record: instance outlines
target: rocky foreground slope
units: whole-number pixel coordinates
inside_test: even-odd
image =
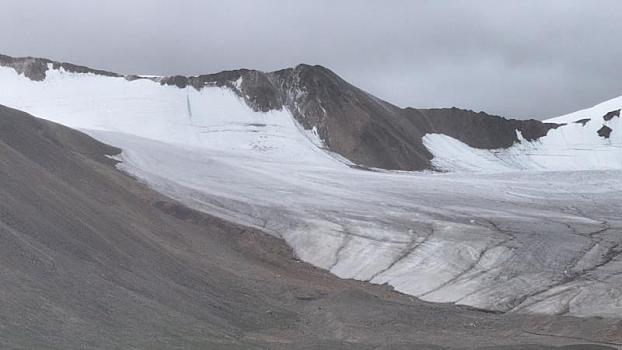
[[[484,313],[454,306],[425,303],[382,287],[338,279],[295,259],[282,241],[260,231],[228,222],[190,209],[149,189],[115,169],[111,156],[120,150],[98,142],[83,134],[0,105],[0,296],[0,347],[15,349],[102,349],[106,348],[191,349],[324,349],[421,349],[468,348],[533,343],[532,349],[549,349],[542,344],[600,343],[604,345],[581,345],[581,349],[608,349],[622,342],[622,329],[618,321],[607,319]]]

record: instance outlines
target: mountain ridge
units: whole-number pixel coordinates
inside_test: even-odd
[[[474,148],[487,149],[507,148],[521,141],[516,134],[519,130],[527,141],[537,140],[560,125],[533,120],[519,120],[454,108],[418,109],[410,107],[401,108],[374,96],[347,82],[327,68],[317,65],[300,64],[295,67],[269,72],[248,69],[232,70],[211,74],[188,76],[149,77],[134,75],[123,75],[72,64],[31,57],[17,58],[0,55],[0,66],[10,67],[34,81],[44,81],[48,68],[76,73],[88,73],[125,79],[129,81],[148,79],[163,85],[175,86],[181,89],[192,87],[197,90],[214,86],[228,88],[244,100],[249,107],[258,112],[287,109],[306,130],[314,130],[328,149],[346,158],[355,164],[366,167],[401,170],[415,170],[436,169],[431,161],[434,156],[421,141],[426,134],[439,133],[452,137]]]

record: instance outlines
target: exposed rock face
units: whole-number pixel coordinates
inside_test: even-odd
[[[421,143],[422,132],[407,118],[402,109],[374,97],[346,82],[327,69],[317,66],[300,65],[294,69],[279,71],[274,74],[275,78],[286,97],[286,105],[300,123],[307,129],[316,128],[319,135],[329,149],[344,156],[356,164],[387,169],[423,169],[432,156]]]
[[[514,120],[456,108],[430,109],[401,108],[377,98],[350,84],[325,67],[304,65],[268,73],[245,69],[191,77],[177,76],[154,78],[143,78],[136,76],[126,76],[127,80],[146,79],[181,88],[191,87],[198,90],[207,86],[227,87],[244,99],[253,110],[265,112],[287,108],[305,129],[315,129],[328,149],[341,155],[358,165],[388,169],[409,170],[431,169],[432,155],[423,144],[422,137],[429,133],[441,133],[455,138],[473,147],[489,149],[509,147],[518,142],[517,131],[527,140],[535,140],[547,134],[549,130],[560,125],[532,120]],[[109,76],[120,76],[113,73],[43,59],[0,57],[0,65],[9,66],[33,80],[43,80],[48,67],[75,72],[99,74]]]
[[[609,138],[611,134],[612,130],[611,128],[605,125],[603,125],[597,132],[599,136],[606,138]]]
[[[47,71],[51,65],[52,69],[64,69],[65,71],[77,73],[89,73],[106,76],[115,77],[120,77],[121,75],[114,73],[101,70],[92,69],[87,67],[76,65],[69,63],[52,61],[47,59],[27,57],[23,58],[15,58],[4,55],[0,55],[0,66],[12,67],[20,74],[22,74],[34,81],[41,81],[45,79]]]
[[[585,126],[591,119],[592,118],[585,118],[578,120],[573,123],[582,124],[582,126]]]
[[[609,121],[615,117],[619,117],[620,115],[620,109],[612,111],[611,111],[604,115],[603,118],[605,121]]]

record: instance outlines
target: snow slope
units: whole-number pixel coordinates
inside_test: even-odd
[[[7,87],[0,96],[0,103],[76,128],[84,129],[95,138],[123,149],[120,167],[154,188],[197,209],[260,228],[286,240],[298,257],[342,277],[390,284],[398,290],[431,301],[459,303],[492,310],[561,313],[577,315],[622,316],[622,294],[621,219],[622,173],[619,164],[619,116],[607,122],[613,130],[609,141],[593,136],[603,123],[597,116],[585,125],[571,124],[552,131],[541,141],[520,143],[506,150],[485,151],[472,149],[450,138],[427,134],[425,140],[439,168],[488,172],[477,176],[458,172],[450,174],[357,171],[315,145],[322,143],[311,132],[303,131],[287,110],[260,113],[252,110],[231,90],[209,86],[201,90],[163,86],[151,80],[132,80],[50,69],[44,82],[33,82],[9,68],[0,68],[0,86]],[[518,169],[595,169],[599,171],[536,172],[529,171],[506,173]]]
[[[553,123],[566,124],[558,128],[550,130],[546,136],[531,142],[525,140],[519,135],[520,142],[507,149],[487,150],[476,149],[446,135],[430,134],[423,137],[424,144],[434,155],[432,162],[439,169],[450,171],[480,171],[547,170],[581,170],[622,169],[622,124],[620,116],[614,116],[606,121],[604,117],[608,113],[622,108],[622,96],[590,108],[566,115],[546,120]],[[611,133],[608,138],[599,135],[598,131],[604,127],[611,128]]]
[[[304,132],[287,110],[278,110],[265,113],[252,111],[231,89],[216,87],[207,87],[198,91],[191,87],[181,89],[174,86],[165,86],[150,80],[142,79],[130,81],[120,77],[110,77],[86,73],[73,73],[51,69],[51,65],[43,82],[32,81],[19,74],[12,68],[0,67],[0,84],[9,88],[3,89],[0,103],[78,129],[103,130],[121,132],[169,143],[202,148],[243,152],[251,152],[259,157],[320,163],[334,163],[332,159],[314,145],[322,143],[313,132]]]

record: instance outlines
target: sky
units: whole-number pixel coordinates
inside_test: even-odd
[[[582,109],[622,94],[622,27],[618,18],[622,12],[622,0],[469,0],[384,0],[219,0],[1,0],[0,5],[0,54],[42,57],[128,74],[193,75],[243,68],[271,71],[304,63],[324,65],[353,84],[383,99],[402,107],[460,107],[509,117],[542,119]]]

